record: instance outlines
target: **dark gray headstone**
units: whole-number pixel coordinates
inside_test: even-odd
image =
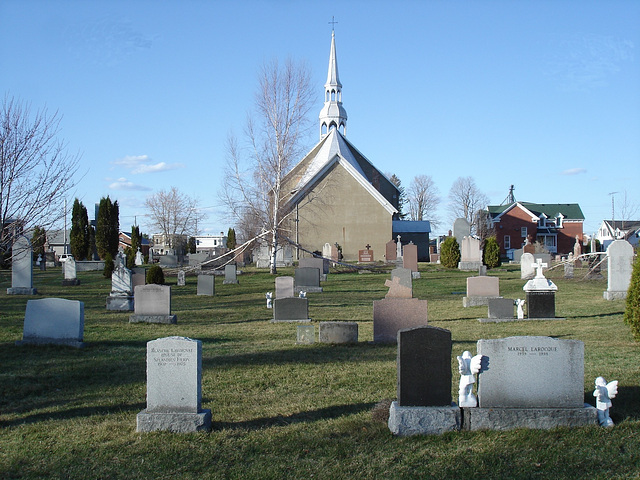
[[[490,298],[488,301],[488,318],[505,319],[514,318],[514,300],[506,298]]]
[[[276,298],[273,302],[273,322],[293,322],[298,321],[307,322],[309,321],[308,308],[308,298],[288,297],[290,298]]]
[[[318,268],[321,274],[329,274],[329,261],[322,258],[313,257],[309,258],[310,257],[306,257],[299,260],[299,268],[309,267],[312,268]]]
[[[526,292],[526,300],[527,314],[528,318],[555,318],[555,291],[546,291],[538,292],[532,291],[530,292]]]
[[[452,347],[451,332],[437,327],[426,326],[410,329],[398,331],[397,385],[398,401],[399,406],[451,406],[451,387],[452,383],[451,360]]]
[[[320,269],[311,267],[304,267],[300,268],[295,268],[295,284],[296,288],[316,287],[320,287]]]
[[[213,296],[215,292],[215,277],[212,275],[198,275],[197,280],[197,295]]]
[[[225,266],[225,277],[223,281],[223,284],[238,284],[237,275],[237,266],[234,264],[228,264],[226,265]]]

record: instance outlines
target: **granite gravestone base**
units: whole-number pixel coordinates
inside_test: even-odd
[[[184,337],[168,337],[147,342],[147,408],[137,415],[137,432],[167,431],[179,433],[187,433],[211,430],[212,418],[210,410],[201,408],[202,344],[199,340],[195,340]]]
[[[15,345],[62,345],[80,348],[85,346],[83,341],[84,321],[84,303],[79,301],[56,298],[46,298],[35,300],[27,300],[22,341],[18,341]]]
[[[577,340],[563,340],[538,336],[525,336],[477,341],[477,352],[489,358],[489,368],[478,375],[478,408],[463,408],[463,430],[507,430],[518,428],[548,429],[563,426],[597,425],[597,409],[584,403],[584,343]]]
[[[435,327],[425,326],[416,328],[400,330],[397,335],[398,350],[397,359],[397,382],[398,400],[391,403],[389,414],[388,426],[393,435],[404,436],[423,434],[439,434],[460,429],[461,421],[461,410],[451,402],[451,360],[452,344],[450,331]]]

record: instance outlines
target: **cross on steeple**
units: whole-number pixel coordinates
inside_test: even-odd
[[[336,23],[337,23],[339,22],[335,21],[335,17],[333,15],[332,17],[332,21],[328,22],[328,23],[332,25],[332,32],[334,29],[334,27]]]

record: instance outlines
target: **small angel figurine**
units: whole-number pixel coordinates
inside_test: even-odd
[[[306,298],[306,291],[302,291],[302,289],[299,293],[299,298]]]
[[[603,377],[597,377],[595,381],[595,389],[593,393],[594,397],[596,397],[596,405],[599,424],[606,427],[612,427],[614,424],[609,415],[609,410],[612,405],[611,399],[617,395],[618,391],[618,381],[612,381],[608,383],[606,381]]]
[[[477,398],[472,392],[473,385],[476,380],[474,375],[480,373],[488,368],[488,357],[481,355],[477,355],[472,357],[470,351],[465,351],[462,355],[457,357],[459,364],[459,371],[461,375],[459,389],[459,407],[477,407]]]
[[[266,300],[267,308],[272,308],[272,292],[268,292],[265,294]]]
[[[524,314],[523,307],[526,302],[524,299],[516,299],[515,303],[517,307],[517,318],[520,319],[524,319]]]

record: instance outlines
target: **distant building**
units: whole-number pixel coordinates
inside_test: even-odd
[[[400,234],[402,246],[411,242],[417,246],[418,257],[418,261],[423,262],[428,262],[430,257],[429,246],[430,241],[429,236],[431,229],[429,221],[417,221],[395,220],[392,222],[393,232],[393,239],[397,239]]]
[[[634,246],[638,246],[640,234],[640,221],[622,220],[617,221],[603,220],[595,236],[596,239],[599,240],[604,251],[613,240],[625,239]]]
[[[205,253],[212,257],[219,256],[227,251],[227,236],[221,232],[219,235],[207,235],[195,236],[196,246],[196,253]]]
[[[177,235],[152,234],[152,243],[151,247],[154,255],[163,255],[167,254],[184,255],[186,252],[186,248],[188,240],[187,235]]]
[[[122,232],[122,230],[119,234],[119,246],[123,249],[128,248],[126,247],[131,247],[131,232]],[[143,256],[147,256],[151,247],[149,239],[142,237],[140,249]]]
[[[567,254],[573,251],[573,247],[577,238],[582,242],[584,217],[579,205],[575,203],[567,204],[541,204],[526,202],[514,202],[507,205],[501,205],[487,206],[489,227],[494,229],[502,254],[508,256],[513,250],[521,248],[527,239],[530,243],[539,242],[552,254]]]

